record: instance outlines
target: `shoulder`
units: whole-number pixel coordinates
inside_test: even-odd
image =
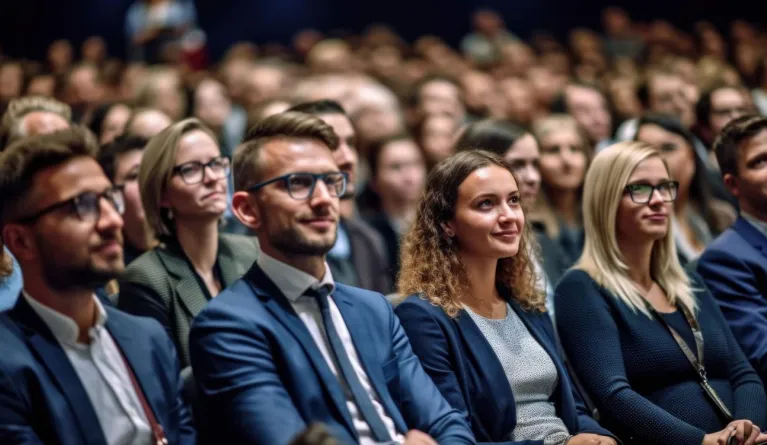
[[[234,234],[222,233],[219,238],[222,245],[234,254],[237,258],[245,260],[254,261],[258,256],[260,249],[257,238],[248,236]]]
[[[399,303],[394,312],[398,314],[405,314],[413,312],[427,313],[434,317],[441,318],[447,316],[443,309],[431,303],[420,294],[412,294]]]
[[[360,303],[366,306],[379,310],[384,309],[391,312],[391,305],[382,293],[376,292],[335,282],[335,290],[334,294],[340,294],[354,299],[354,303]]]
[[[703,252],[698,260],[698,264],[703,264],[716,261],[719,258],[725,258],[730,257],[735,258],[741,256],[744,252],[738,248],[748,244],[738,232],[733,228],[729,228],[712,241]]]
[[[120,282],[131,282],[141,284],[145,284],[157,282],[163,280],[167,277],[167,271],[165,266],[161,260],[158,254],[160,247],[156,247],[148,251],[141,255],[128,265],[120,278]]]
[[[264,317],[264,305],[259,297],[243,277],[235,281],[217,296],[207,303],[200,313],[194,319],[192,325],[192,332],[196,326],[209,325],[217,325],[223,323],[234,325],[252,322]]]
[[[126,332],[139,332],[142,334],[136,337],[150,338],[160,336],[166,336],[166,331],[157,320],[148,317],[133,315],[115,308],[104,306],[109,320],[117,322],[111,325]]]
[[[599,290],[601,287],[587,272],[581,269],[569,269],[562,277],[556,288],[557,292],[570,290],[573,286],[583,291],[584,288]]]

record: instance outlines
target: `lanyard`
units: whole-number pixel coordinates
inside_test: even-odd
[[[721,415],[726,422],[731,422],[733,418],[730,412],[708,381],[706,372],[703,362],[704,341],[703,336],[698,323],[690,309],[680,303],[676,306],[684,315],[693,333],[697,351],[697,358],[687,344],[677,331],[670,326],[666,321],[650,304],[646,302],[648,308],[658,321],[665,326],[684,353],[690,363],[696,371],[699,377],[699,382],[707,395],[718,409]]]

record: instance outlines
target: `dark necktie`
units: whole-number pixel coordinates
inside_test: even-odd
[[[331,349],[339,370],[339,376],[349,389],[363,418],[369,425],[373,438],[378,442],[386,442],[392,440],[381,418],[376,411],[370,397],[361,384],[347,354],[340,337],[333,324],[328,302],[329,288],[325,286],[318,290],[308,289],[305,294],[316,299],[320,308],[324,326]]]

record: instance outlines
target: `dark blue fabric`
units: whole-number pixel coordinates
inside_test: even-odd
[[[683,313],[679,310],[672,313],[661,314],[661,315],[668,325],[676,331],[682,338],[693,353],[697,356],[697,347],[692,330]]]
[[[528,444],[542,445],[542,441],[507,442],[516,425],[517,418],[514,396],[500,362],[491,347],[469,315],[462,310],[456,318],[450,318],[442,309],[431,304],[417,295],[412,295],[398,305],[395,311],[426,371],[451,405],[462,412],[471,424],[477,442]],[[524,311],[513,299],[510,304],[532,335],[549,355],[557,368],[559,382],[550,399],[555,405],[557,414],[564,422],[571,434],[588,433],[611,436],[610,432],[603,428],[588,415],[579,395],[572,385],[559,353],[550,317],[544,312]]]
[[[360,382],[345,349],[342,341],[333,323],[329,305],[328,297],[330,289],[326,286],[317,291],[310,290],[306,293],[317,300],[321,313],[325,330],[334,358],[346,387],[350,390],[363,419],[370,425],[372,437],[378,442],[390,441],[391,438],[384,423],[376,411],[369,396]]]
[[[191,361],[200,391],[201,404],[205,407],[204,421],[216,435],[216,443],[286,445],[311,422],[323,422],[335,437],[344,444],[357,444],[356,431],[348,414],[342,388],[307,329],[286,298],[258,266],[254,265],[246,275],[213,299],[195,319],[190,336]],[[361,362],[380,401],[400,434],[416,428],[428,434],[441,444],[474,444],[469,427],[458,411],[451,409],[421,366],[387,300],[380,294],[336,283],[333,298],[346,324]]]
[[[0,277],[0,312],[6,311],[14,306],[23,286],[23,282],[21,270],[19,265],[16,261],[11,252],[3,247],[3,251],[0,255],[7,255],[12,261],[12,271],[10,275],[6,277]]]
[[[557,323],[561,341],[575,371],[600,412],[603,425],[627,442],[646,444],[700,445],[705,434],[719,431],[726,425],[700,386],[697,373],[665,326],[653,317],[632,310],[611,293],[600,286],[584,271],[570,270],[556,288]],[[698,307],[696,314],[704,339],[704,362],[710,383],[736,419],[748,419],[760,426],[767,425],[767,400],[760,380],[741,352],[718,307],[698,276],[692,275],[692,282]]]
[[[767,382],[767,238],[755,227],[743,218],[739,218],[734,225],[710,244],[698,261],[697,270],[714,296],[735,337],[751,363],[760,375],[763,382]]]
[[[0,316],[0,444],[93,445],[107,445],[97,416],[84,388],[87,382],[81,382],[64,351],[46,325],[23,298],[19,298],[15,308]],[[179,363],[172,343],[161,326],[154,320],[132,316],[107,306],[108,317],[106,327],[130,365],[158,422],[163,427],[170,444],[194,445],[196,438],[189,411],[182,400],[182,382],[179,373]]]

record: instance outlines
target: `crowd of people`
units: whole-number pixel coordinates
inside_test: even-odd
[[[409,445],[499,443],[526,445],[646,444],[694,445],[767,444],[767,215],[767,33],[744,20],[734,21],[726,34],[704,21],[689,34],[666,22],[636,23],[620,8],[605,9],[602,32],[573,29],[565,42],[541,32],[526,42],[507,29],[498,13],[482,9],[473,16],[474,29],[455,50],[433,35],[408,44],[387,26],[372,26],[361,35],[334,39],[312,30],[298,33],[291,48],[237,42],[215,67],[188,52],[196,14],[187,1],[138,1],[125,21],[131,49],[129,61],[112,59],[100,37],[87,38],[77,56],[70,41],[53,41],[45,62],[0,58],[0,234],[0,444],[404,444]]]

